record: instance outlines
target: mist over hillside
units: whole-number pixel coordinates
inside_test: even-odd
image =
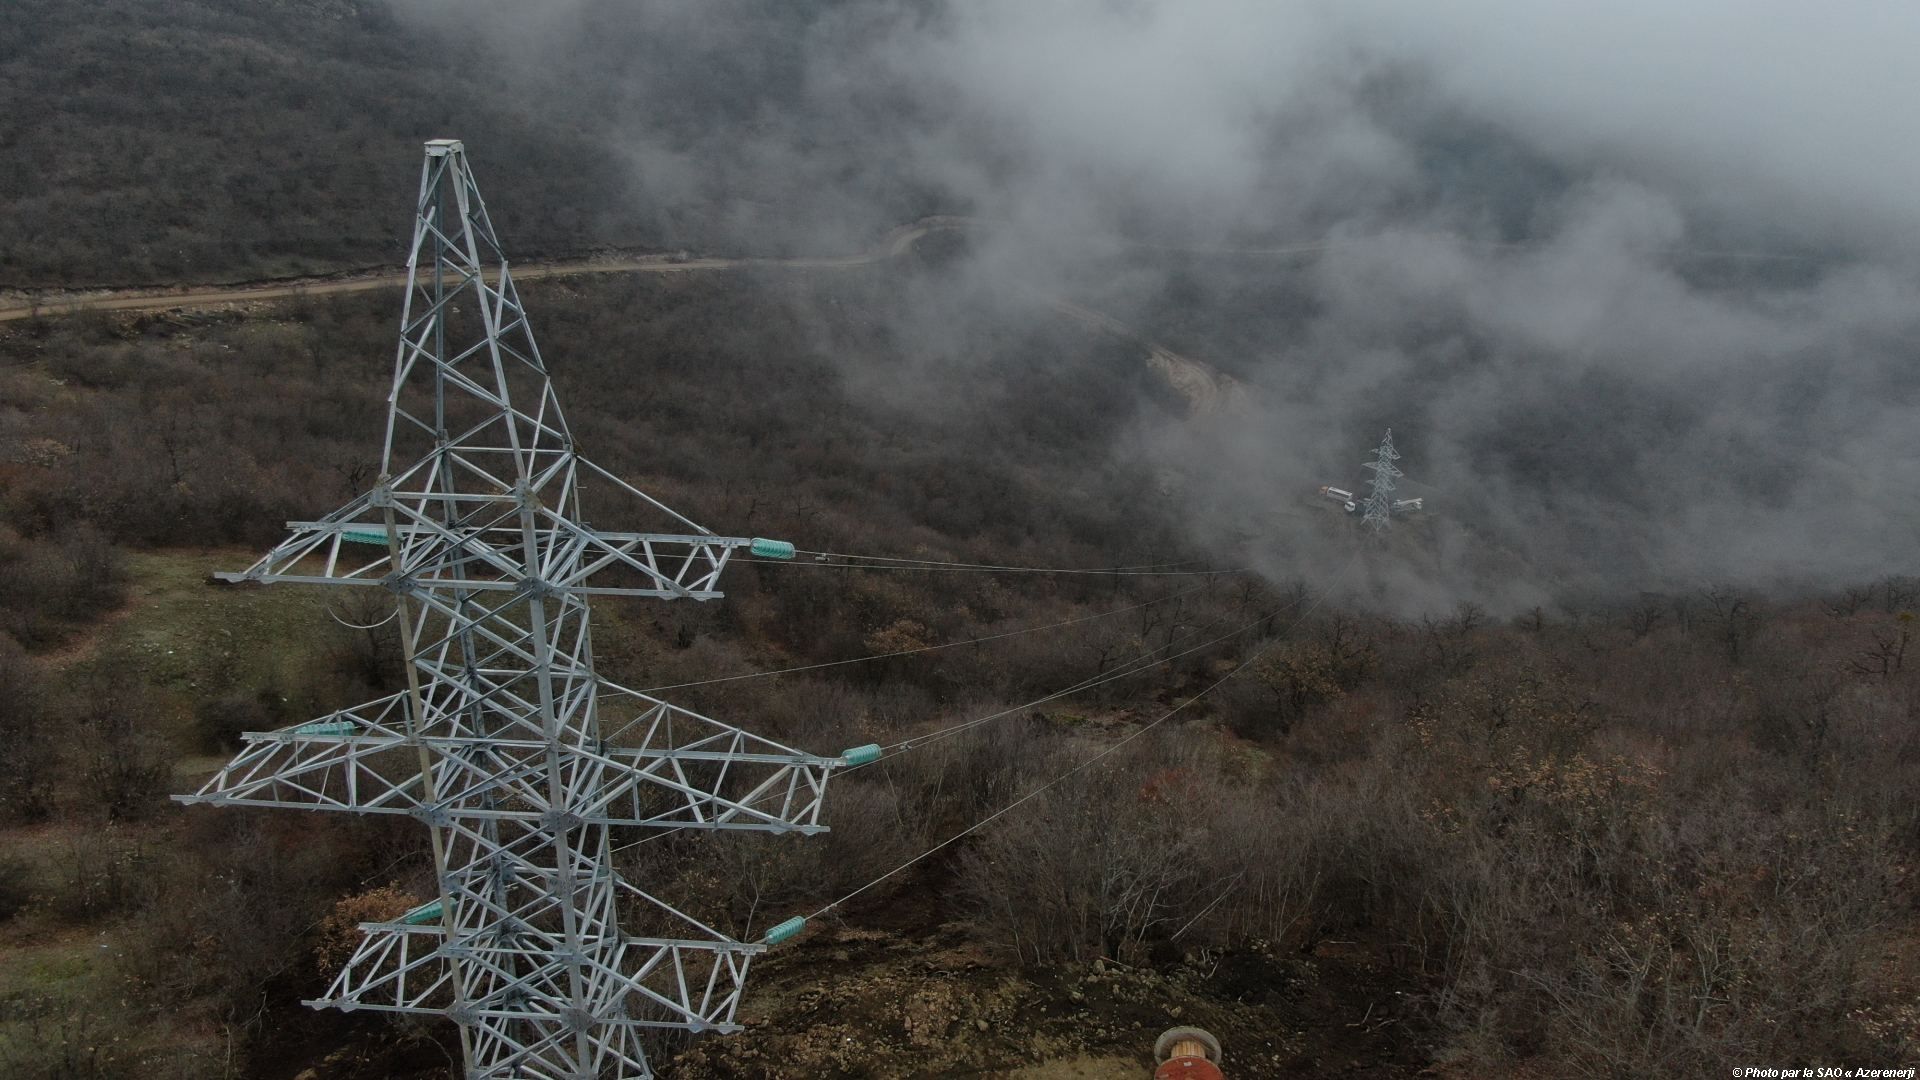
[[[931,211],[976,218],[965,260],[938,288],[1001,298],[1006,319],[1054,318],[1032,299],[1067,295],[1233,374],[1251,390],[1245,408],[1134,434],[1179,470],[1178,509],[1228,557],[1251,557],[1277,575],[1321,576],[1344,559],[1352,534],[1275,518],[1319,483],[1359,484],[1359,461],[1390,425],[1433,512],[1424,538],[1366,562],[1364,596],[1403,613],[1470,599],[1510,611],[1571,594],[1724,585],[1797,589],[1886,572],[1912,556],[1920,525],[1900,463],[1920,455],[1910,363],[1916,339],[1914,204],[1899,178],[1912,172],[1898,111],[1920,88],[1903,49],[1920,39],[1920,17],[1899,4],[1859,5],[1838,21],[1789,4],[1621,5],[1571,18],[1502,0],[1423,10],[1387,3],[714,3],[490,5],[405,1],[397,8],[410,26],[492,54],[539,113],[582,118],[628,161],[639,198],[693,212],[702,245],[779,250],[850,249],[890,223]],[[938,294],[901,336],[957,339]]]
[[[1833,12],[1768,0],[1562,5],[1491,0],[94,0],[13,0],[0,29],[0,421],[0,1078],[28,1080],[401,1080],[585,1070],[582,1046],[632,1022],[660,1076],[1143,1076],[1169,1023],[1210,1031],[1232,1077],[1702,1077],[1787,1062],[1868,1072],[1920,1059],[1920,652],[1915,200],[1918,9],[1870,0]],[[436,303],[401,300],[424,139],[432,161],[467,164],[513,264]],[[718,1023],[627,985],[635,946],[664,947],[633,976],[726,989],[682,957],[737,943],[754,974]],[[589,551],[679,547],[638,530],[665,506],[741,549],[724,569],[687,557],[676,588]],[[1374,536],[1318,487],[1365,488],[1363,462],[1390,427],[1418,512]],[[760,771],[786,761],[834,778],[809,825],[757,807],[802,791]],[[593,900],[618,876],[696,924],[687,952],[621,899]],[[427,1020],[370,1007],[371,952],[414,936],[391,987]],[[525,394],[530,345],[488,290],[511,276],[552,386]],[[682,708],[801,753],[741,756]],[[294,523],[309,556],[233,582]],[[420,409],[429,355],[455,402]],[[468,273],[422,243],[421,281]],[[504,430],[524,452],[514,483],[491,441]],[[473,1063],[525,1032],[548,1033],[481,1071]],[[384,588],[319,589],[303,568]],[[261,804],[381,811],[292,815]]]
[[[412,0],[251,5],[183,0],[121,8],[131,39],[51,2],[9,25],[8,111],[58,117],[0,144],[12,191],[1,246],[16,284],[219,279],[392,262],[413,143],[443,133],[468,140],[513,253],[522,258],[609,246],[769,255],[860,251],[899,223],[941,213],[972,224],[889,330],[920,362],[973,363],[956,310],[1020,325],[1061,318],[1050,300],[1070,300],[1232,376],[1248,390],[1236,410],[1141,425],[1111,453],[1154,456],[1169,476],[1167,507],[1225,560],[1250,559],[1276,577],[1323,577],[1352,550],[1352,532],[1302,509],[1317,484],[1360,485],[1359,461],[1391,426],[1429,520],[1360,566],[1354,599],[1406,614],[1469,599],[1509,612],[1571,596],[1704,587],[1813,588],[1902,569],[1920,533],[1903,468],[1920,453],[1911,365],[1919,212],[1903,185],[1918,151],[1898,133],[1920,76],[1904,61],[1920,17],[1896,3],[1859,4],[1837,19],[1784,3],[1625,4],[1567,17],[1512,0],[1421,8],[1391,3],[1065,2],[571,0],[540,5]],[[912,380],[849,357],[851,382],[916,408]]]

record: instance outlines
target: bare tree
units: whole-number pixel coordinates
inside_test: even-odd
[[[1738,664],[1757,624],[1757,616],[1751,600],[1747,595],[1725,586],[1713,586],[1702,591],[1700,595],[1708,610],[1708,619],[1716,636],[1726,648],[1729,662]]]
[[[1652,633],[1665,619],[1669,608],[1669,598],[1657,593],[1642,592],[1627,612],[1628,624],[1635,640],[1640,640]]]
[[[1890,614],[1913,608],[1917,598],[1920,598],[1920,578],[1901,575],[1891,575],[1881,580],[1879,585],[1882,599],[1883,612]]]
[[[1871,602],[1875,591],[1875,586],[1867,586],[1851,586],[1844,589],[1837,595],[1824,602],[1823,607],[1828,615],[1836,619],[1851,618]]]
[[[1848,661],[1848,669],[1858,674],[1874,676],[1883,679],[1889,679],[1903,670],[1904,657],[1911,640],[1915,615],[1907,610],[1896,615],[1893,626],[1873,629],[1872,634],[1874,643],[1855,658]]]

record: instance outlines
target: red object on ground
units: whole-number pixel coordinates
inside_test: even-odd
[[[1202,1029],[1191,1027],[1168,1029],[1155,1043],[1154,1058],[1160,1062],[1154,1074],[1154,1080],[1223,1080],[1223,1074],[1216,1064],[1221,1056],[1220,1044],[1216,1038]]]
[[[1223,1075],[1219,1069],[1205,1058],[1197,1056],[1181,1056],[1169,1059],[1159,1065],[1154,1074],[1154,1080],[1223,1080]]]

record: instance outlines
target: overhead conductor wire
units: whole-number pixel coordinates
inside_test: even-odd
[[[814,555],[816,560],[798,562],[786,559],[738,558],[736,562],[789,566],[807,566],[848,569],[887,570],[914,570],[960,572],[1120,576],[1222,576],[1246,572],[1247,567],[1210,570],[1181,570],[1168,568],[1192,565],[1193,560],[1178,562],[1095,568],[1061,568],[975,563],[917,558],[861,555],[837,552],[796,549],[795,554]]]
[[[1236,635],[1274,616],[1277,611],[1264,614],[1246,626],[1179,652],[1154,660],[1150,658],[1175,644],[1189,640],[1221,621],[1218,617],[1172,642],[1146,651],[1119,664],[1109,671],[1085,679],[1027,702],[903,740],[884,747],[886,755],[882,760],[895,761],[903,754],[936,743],[975,726],[1032,709],[1044,704],[1126,677],[1144,672],[1204,649]],[[655,833],[612,849],[613,853],[628,850],[689,829],[693,825],[682,825]],[[842,776],[877,763],[878,761],[844,767],[838,773]],[[770,793],[744,805],[749,807],[779,797],[779,791]]]
[[[1260,659],[1280,642],[1276,639],[1257,651],[1224,675],[1165,713],[1111,744],[1081,763],[1032,790],[998,810],[930,848],[806,916],[809,921],[822,915],[1000,818],[1070,778],[1081,773],[1199,700]],[[1331,595],[1330,588],[1294,621],[1302,622]],[[1358,551],[1336,580],[1343,578],[1358,555]]]
[[[638,692],[649,694],[656,692],[810,671],[989,642],[1102,619],[1191,595],[1206,588],[1202,585],[1179,592],[1122,607],[1047,624],[987,635],[964,638],[940,643],[840,660],[772,669],[709,679],[684,682],[645,688]]]
[[[1202,590],[1207,586],[1197,587],[1119,608],[1059,622],[991,635],[962,639],[909,649],[826,662],[752,672],[706,680],[699,680],[653,687],[638,691],[641,695],[660,691],[796,673],[927,652],[1002,639],[1095,620],[1182,598]],[[636,718],[604,738],[609,741],[616,739],[640,720]],[[1219,621],[1217,616],[1208,626]]]
[[[1130,658],[1111,669],[1024,703],[957,723],[948,727],[912,736],[886,746],[884,756],[876,761],[846,767],[838,773],[842,776],[880,762],[897,760],[900,755],[935,744],[971,728],[1158,667],[1230,639],[1276,617],[1301,602],[1296,600],[1263,613],[1240,627],[1175,653],[1153,659],[1158,654],[1198,636],[1220,622],[1224,616],[1218,616],[1176,639]],[[612,849],[614,853],[632,849],[692,827],[684,825],[662,831]]]

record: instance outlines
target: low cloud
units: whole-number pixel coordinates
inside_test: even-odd
[[[1145,427],[1115,453],[1149,452],[1187,478],[1176,497],[1198,538],[1226,549],[1255,545],[1274,576],[1324,577],[1351,560],[1352,533],[1311,507],[1313,484],[1362,482],[1358,463],[1390,425],[1433,513],[1354,570],[1375,602],[1408,611],[1470,599],[1508,610],[1576,592],[1739,584],[1805,586],[1911,570],[1920,530],[1910,477],[1920,446],[1911,376],[1920,207],[1909,191],[1920,157],[1905,114],[1920,92],[1920,9],[1877,1],[1834,11],[1781,2],[1621,3],[1586,9],[1503,0],[1452,3],[1115,0],[789,3],[578,0],[539,8],[400,0],[400,10],[454,39],[480,40],[524,88],[529,106],[599,123],[688,247],[761,251],[854,250],[905,219],[954,212],[989,222],[942,287],[1008,297],[1008,317],[1034,318],[1031,297],[1070,296],[1230,373],[1250,388],[1245,409]],[[1262,249],[1324,240],[1311,255],[1184,255],[1168,249]],[[922,305],[908,333],[960,335]]]

